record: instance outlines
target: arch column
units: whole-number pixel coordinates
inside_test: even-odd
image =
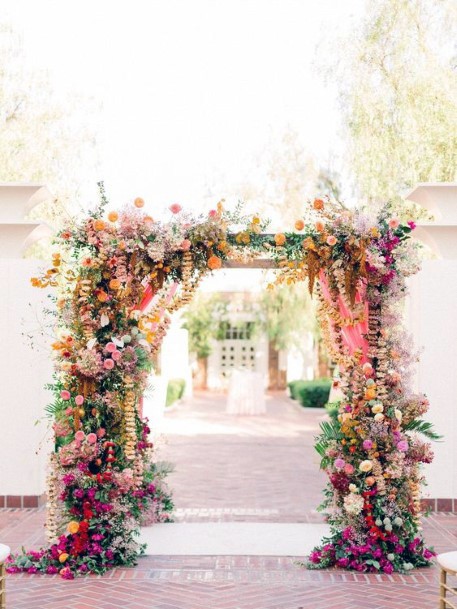
[[[42,222],[25,220],[27,215],[35,205],[44,201],[52,196],[46,188],[38,184],[0,184],[0,284],[1,288],[0,309],[0,370],[1,374],[0,393],[0,461],[2,465],[0,475],[0,507],[36,507],[45,489],[45,465],[49,449],[45,442],[46,423],[33,424],[44,415],[44,406],[48,403],[48,397],[43,387],[43,379],[51,378],[52,370],[47,344],[50,338],[41,334],[40,321],[43,309],[51,307],[46,291],[32,288],[30,280],[43,265],[42,261],[22,258],[24,251],[36,241],[51,234],[51,228]],[[30,348],[29,334],[34,334],[34,348]]]
[[[421,205],[435,216],[434,222],[420,224],[414,233],[432,252],[432,257],[423,262],[421,271],[410,280],[411,292],[408,317],[416,348],[421,350],[420,361],[417,367],[417,388],[427,394],[430,401],[430,409],[427,416],[434,424],[438,432],[444,435],[444,441],[432,444],[436,459],[425,469],[428,485],[424,490],[425,503],[434,510],[445,511],[457,511],[457,293],[457,183],[423,183],[416,186],[405,198]]]

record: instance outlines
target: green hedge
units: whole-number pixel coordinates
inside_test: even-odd
[[[328,403],[332,381],[329,379],[317,379],[310,381],[305,381],[301,380],[293,381],[288,384],[290,391],[291,397],[298,400],[303,407],[323,407]]]
[[[186,384],[184,379],[171,379],[168,384],[167,389],[166,404],[166,408],[182,398],[184,394],[185,386]]]

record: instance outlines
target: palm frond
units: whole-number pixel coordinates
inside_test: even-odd
[[[431,440],[436,441],[442,440],[443,436],[435,431],[433,424],[429,422],[422,419],[417,419],[411,421],[404,425],[404,430],[412,432],[419,433]]]

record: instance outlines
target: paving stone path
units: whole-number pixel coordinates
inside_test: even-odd
[[[325,571],[308,571],[299,565],[300,557],[181,556],[177,557],[144,557],[134,569],[117,569],[102,577],[88,577],[66,582],[55,576],[12,575],[7,578],[7,609],[437,609],[437,568],[418,570],[409,575],[365,575],[333,570]],[[315,512],[324,480],[318,469],[312,446],[322,411],[303,411],[281,396],[269,397],[267,416],[239,418],[225,416],[223,396],[199,395],[194,401],[167,414],[165,424],[169,439],[160,451],[164,457],[175,462],[176,470],[170,477],[170,484],[174,491],[178,519],[182,521],[229,520],[283,522],[317,522],[322,517]],[[21,546],[36,547],[43,542],[44,510],[0,509],[0,541],[16,549]],[[439,514],[426,519],[424,529],[427,540],[439,552],[457,548],[457,517],[450,514]]]

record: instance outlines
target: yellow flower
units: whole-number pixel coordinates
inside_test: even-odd
[[[371,461],[369,460],[363,460],[359,465],[359,470],[362,472],[366,473],[372,470],[373,465]]]
[[[61,553],[59,557],[59,562],[62,563],[63,563],[68,559],[69,555],[68,553]]]
[[[256,225],[260,224],[260,220],[261,221],[259,217],[258,216],[254,216],[252,220],[252,224],[256,224]]]
[[[302,247],[305,249],[316,250],[316,246],[312,238],[310,237],[306,237],[302,242]]]
[[[372,237],[376,238],[380,236],[380,232],[378,228],[377,227],[373,227],[370,229],[370,233]]]
[[[371,410],[373,414],[382,413],[384,409],[383,405],[381,403],[377,403],[377,404],[373,406]]]
[[[67,529],[70,534],[74,534],[78,532],[80,524],[76,521],[70,521],[67,525]]]

